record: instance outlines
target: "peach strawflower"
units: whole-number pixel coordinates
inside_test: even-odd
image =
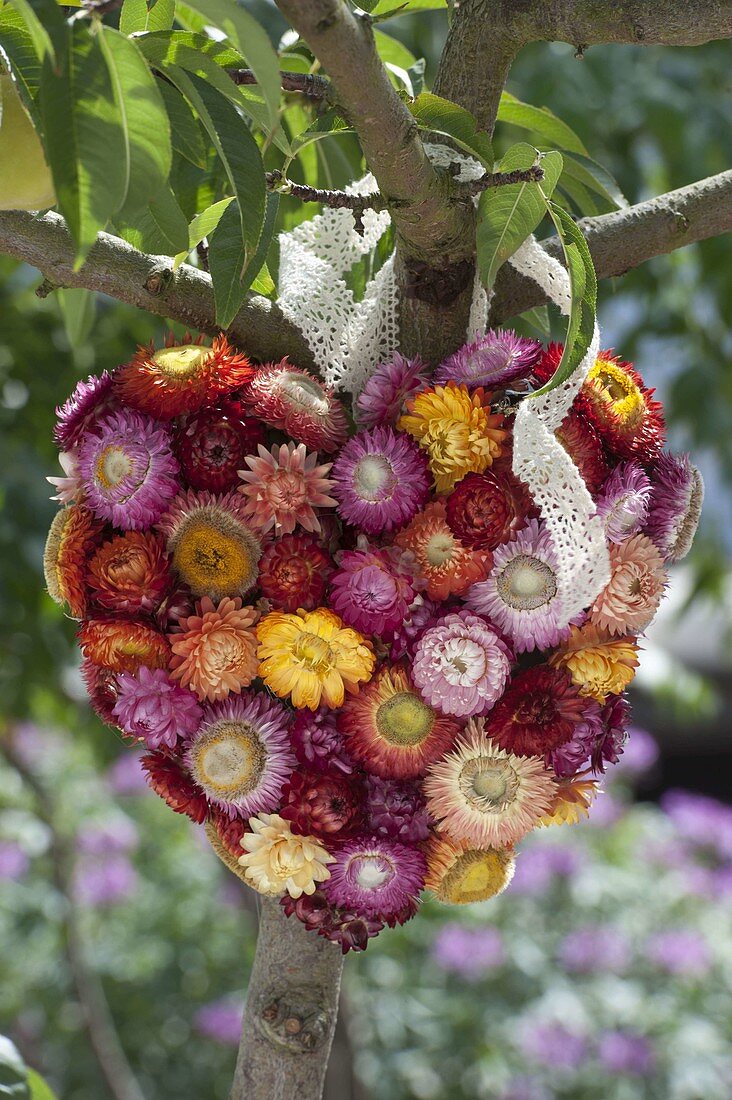
[[[427,581],[427,594],[432,599],[443,600],[451,596],[462,596],[472,584],[485,579],[490,571],[493,559],[489,551],[472,549],[462,543],[449,527],[446,517],[446,505],[442,500],[428,504],[395,538],[396,545],[414,554],[419,572]]]
[[[173,656],[171,662],[172,676],[194,692],[200,701],[211,702],[224,699],[231,692],[239,693],[243,687],[247,687],[257,675],[258,665],[256,654],[257,641],[253,628],[260,614],[253,607],[243,606],[240,598],[223,597],[216,607],[210,597],[204,597],[196,606],[196,613],[180,620],[180,631],[169,635]]]
[[[608,583],[596,599],[590,613],[590,623],[614,635],[641,632],[649,625],[660,603],[667,579],[660,552],[646,535],[638,534],[622,542],[609,545],[611,576]]]
[[[466,386],[451,382],[420,393],[407,401],[408,413],[399,419],[398,428],[409,433],[427,451],[437,491],[446,494],[469,472],[483,473],[501,453],[501,444],[507,433],[501,430],[503,415],[490,413],[490,397],[480,387],[471,394]]]
[[[44,575],[47,589],[52,599],[60,605],[67,605],[72,616],[79,619],[86,613],[88,602],[88,587],[86,581],[86,562],[93,551],[103,526],[88,508],[79,504],[72,504],[61,509],[54,517],[47,538],[43,559]]]
[[[295,708],[307,707],[315,712],[322,701],[328,707],[342,707],[346,691],[358,691],[358,684],[369,680],[373,671],[375,659],[371,643],[354,629],[345,627],[339,616],[324,607],[310,613],[301,609],[295,614],[272,612],[258,624],[257,633],[259,643],[260,675],[269,688],[282,698],[290,697]]]
[[[271,530],[278,536],[291,533],[298,525],[311,532],[318,532],[322,529],[315,508],[335,508],[337,501],[328,495],[334,482],[326,476],[332,467],[330,463],[318,465],[317,454],[308,452],[304,444],[291,443],[275,445],[268,451],[262,444],[258,448],[258,456],[247,456],[246,461],[249,469],[238,472],[245,484],[239,487],[239,491],[246,499],[245,513],[254,527],[263,533]]]
[[[636,637],[624,637],[616,638],[600,630],[590,622],[581,627],[572,627],[568,639],[550,659],[549,664],[566,668],[582,694],[592,697],[603,703],[608,695],[622,693],[635,676],[635,671],[639,663]]]
[[[556,787],[555,801],[553,807],[538,823],[542,826],[569,824],[577,824],[583,819],[589,816],[590,807],[595,798],[600,791],[599,781],[582,774],[574,777],[558,780]]]
[[[312,837],[293,834],[289,823],[277,814],[262,813],[248,819],[252,831],[241,836],[240,843],[245,852],[238,860],[248,884],[261,893],[273,897],[282,895],[286,891],[292,898],[298,898],[303,894],[311,895],[315,892],[317,884],[331,878],[327,865],[335,860],[321,843]]]

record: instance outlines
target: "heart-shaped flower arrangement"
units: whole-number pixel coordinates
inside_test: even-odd
[[[690,545],[701,505],[701,479],[687,458],[663,454],[663,412],[631,366],[603,351],[558,433],[605,519],[612,578],[589,609],[566,621],[551,537],[526,488],[512,473],[511,404],[553,375],[562,352],[505,332],[491,332],[442,363],[432,378],[422,362],[399,357],[378,367],[355,404],[356,430],[343,403],[314,377],[286,361],[256,367],[221,335],[208,347],[199,341],[140,350],[128,364],[81,383],[58,413],[56,436],[66,477],[53,480],[63,507],[52,524],[45,557],[48,590],[81,621],[78,636],[90,699],[103,719],[149,750],[142,760],[153,789],[175,810],[202,824],[219,856],[257,891],[280,898],[287,913],[346,949],[363,949],[372,935],[414,916],[424,887],[449,904],[483,900],[503,890],[513,874],[515,845],[535,827],[576,821],[589,810],[601,772],[622,753],[629,713],[623,694],[637,667],[637,638],[654,616],[666,583],[665,563],[682,557]]]

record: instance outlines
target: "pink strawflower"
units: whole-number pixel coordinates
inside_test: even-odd
[[[151,525],[158,519],[179,489],[177,479],[178,465],[173,455],[169,430],[162,424],[139,412],[123,409],[100,420],[82,438],[79,445],[78,466],[86,496],[86,501],[98,517],[109,521],[122,530],[140,529]]]
[[[652,469],[650,507],[645,532],[660,550],[666,561],[675,562],[685,557],[690,550],[699,521],[704,497],[704,486],[700,471],[691,463],[689,454],[674,455],[663,454]]]
[[[649,625],[660,603],[667,580],[660,551],[646,535],[638,534],[620,544],[610,544],[611,577],[608,583],[596,599],[590,611],[590,621],[593,625],[614,635],[639,634]]]
[[[185,764],[198,787],[202,789],[210,806],[217,807],[230,817],[248,818],[258,813],[276,811],[280,803],[283,787],[292,775],[295,763],[288,736],[289,715],[284,706],[266,695],[244,692],[239,696],[205,707],[203,720],[195,735],[188,743],[185,755]]]
[[[639,462],[633,460],[619,464],[613,471],[604,483],[597,500],[597,513],[604,521],[607,538],[614,543],[619,543],[640,531],[643,527],[647,518],[651,491],[651,482]]]
[[[356,403],[356,419],[360,427],[369,429],[380,426],[394,426],[402,412],[406,400],[429,386],[429,368],[418,355],[410,360],[395,352],[391,362],[380,364],[367,381]]]
[[[447,614],[435,625],[424,632],[415,649],[412,676],[425,701],[445,715],[468,717],[486,714],[503,692],[510,673],[511,654],[507,646],[483,618],[466,610]]]
[[[86,381],[80,380],[70,396],[63,405],[56,408],[57,423],[54,428],[54,440],[62,450],[69,450],[75,445],[94,419],[102,413],[113,409],[117,403],[111,396],[113,377],[105,370],[100,376],[90,375]]]
[[[417,595],[408,610],[408,614],[402,622],[391,640],[390,656],[392,661],[396,662],[406,655],[412,658],[414,645],[422,632],[434,619],[438,612],[438,603],[426,596]]]
[[[485,335],[459,349],[437,368],[434,378],[434,384],[445,384],[452,380],[466,385],[470,388],[483,387],[488,390],[496,390],[517,379],[527,377],[543,350],[538,342],[518,335],[512,330],[489,330]]]
[[[112,712],[125,733],[145,741],[148,747],[154,750],[164,746],[174,749],[178,740],[194,734],[201,722],[202,711],[193,693],[173,681],[163,669],[150,669],[143,665],[134,673],[121,672],[117,674],[117,699]]]
[[[78,451],[74,450],[62,451],[59,455],[59,461],[64,473],[64,477],[56,477],[50,476],[45,479],[57,489],[57,494],[49,499],[59,502],[63,505],[71,503],[81,496],[83,488],[78,468]]]
[[[294,366],[286,358],[278,363],[269,363],[259,367],[251,380],[245,384],[241,392],[242,400],[261,421],[283,432],[315,451],[333,452],[345,442],[349,431],[343,405],[330,388],[306,371]]]
[[[389,532],[408,523],[422,507],[428,498],[431,479],[427,457],[407,434],[398,434],[388,427],[377,427],[370,431],[359,433],[344,446],[333,465],[334,493],[337,498],[339,513],[345,521],[372,535]]]
[[[532,520],[511,541],[496,548],[493,557],[493,567],[486,580],[475,583],[466,595],[466,602],[472,609],[488,618],[511,642],[517,653],[554,647],[567,633],[568,625],[558,588],[556,555],[548,531],[540,521]]]
[[[334,852],[335,860],[329,867],[330,877],[321,888],[331,904],[345,909],[359,916],[383,920],[392,927],[397,923],[402,923],[416,912],[418,896],[423,887],[426,870],[426,858],[419,849],[382,838],[365,836],[343,844]]]
[[[244,483],[238,490],[246,499],[246,514],[253,526],[263,533],[273,530],[276,536],[291,533],[298,525],[311,532],[319,532],[321,528],[316,509],[335,507],[337,501],[328,495],[333,488],[333,481],[326,476],[331,468],[331,464],[318,465],[317,454],[307,452],[305,445],[292,443],[275,445],[269,451],[260,444],[257,456],[247,456],[246,462],[249,469],[238,472]]]
[[[409,614],[409,608],[416,595],[413,571],[397,551],[385,549],[368,549],[342,553],[338,570],[331,579],[330,606],[339,614],[346,624],[365,634],[391,636]]]

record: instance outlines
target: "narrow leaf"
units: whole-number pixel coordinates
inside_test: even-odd
[[[546,198],[546,208],[553,221],[562,244],[571,287],[571,306],[563,354],[559,365],[551,380],[531,396],[547,393],[568,379],[580,364],[592,342],[596,318],[597,278],[588,246],[581,231],[571,216],[559,206]]]
[[[48,1084],[35,1070],[29,1067],[28,1074],[28,1085],[30,1089],[30,1100],[56,1100],[55,1096]]]
[[[97,36],[108,67],[124,135],[124,168],[126,182],[124,204],[129,212],[144,208],[161,189],[168,179],[172,162],[171,130],[167,112],[157,83],[135,43],[113,28],[102,26]]]
[[[43,25],[28,0],[10,0],[11,6],[14,7],[26,25],[38,57],[43,59],[47,54],[51,61],[55,61],[55,50],[50,36],[47,30]]]
[[[60,210],[67,222],[77,249],[76,268],[80,266],[99,232],[124,201],[128,185],[126,141],[112,83],[98,36],[92,36],[84,25],[76,23],[69,30],[62,54],[57,44],[57,67],[52,66],[47,56],[44,62],[40,90],[40,103],[47,154]]]
[[[186,100],[170,82],[160,80],[157,85],[162,96],[169,119],[173,149],[192,164],[200,168],[206,168],[206,149],[200,125]]]
[[[546,305],[535,307],[520,314],[519,319],[523,321],[537,331],[543,339],[549,339],[551,335],[551,327],[549,317],[548,309]]]
[[[134,223],[116,223],[121,236],[139,250],[157,255],[174,256],[186,248],[188,237],[188,223],[170,187],[166,183],[151,201],[146,209],[136,213]]]
[[[174,268],[178,267],[186,258],[204,239],[212,234],[218,225],[225,211],[233,200],[229,197],[211,205],[194,217],[188,228],[188,245],[187,249],[177,254],[174,263]]]
[[[242,246],[241,236],[237,234],[238,213],[235,202],[228,207],[209,241],[209,268],[213,283],[217,322],[225,329],[232,323],[254,278],[258,276],[265,263],[267,252],[273,236],[279,200],[279,195],[273,194],[268,197],[266,218],[258,248],[254,254],[246,255],[246,251]]]
[[[470,112],[447,100],[428,92],[423,92],[408,106],[421,128],[449,136],[460,146],[481,160],[489,170],[493,161],[491,143],[487,133],[477,130],[477,122]]]
[[[94,322],[96,298],[93,292],[84,289],[76,288],[60,288],[55,295],[71,348],[77,349],[85,342],[91,331]]]
[[[557,148],[588,157],[589,153],[579,136],[565,123],[545,107],[537,107],[522,102],[508,92],[502,93],[498,113],[498,120],[518,127],[538,136],[544,142],[553,148]]]
[[[40,124],[40,114],[36,98],[41,76],[41,62],[26,24],[17,11],[7,5],[0,8],[0,56],[9,68],[15,80],[19,94],[37,128]]]
[[[121,33],[129,35],[146,31],[147,27],[148,8],[145,0],[124,0],[120,13],[119,26]]]
[[[416,61],[414,54],[399,40],[379,30],[373,30],[374,38],[378,54],[382,61],[396,66],[407,71]]]
[[[478,264],[482,282],[489,287],[493,286],[498,270],[539,224],[546,212],[545,195],[551,196],[562,171],[562,156],[557,151],[541,155],[541,165],[544,171],[543,193],[537,183],[521,183],[484,191],[480,198],[478,208],[477,244]],[[539,155],[533,147],[521,142],[509,150],[496,168],[503,172],[529,168],[535,163]]]

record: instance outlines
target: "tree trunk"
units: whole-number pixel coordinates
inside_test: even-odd
[[[242,1033],[230,1100],[320,1100],[337,1017],[343,957],[338,946],[306,930],[296,917],[287,918],[277,900],[263,897],[256,953],[247,996]]]

